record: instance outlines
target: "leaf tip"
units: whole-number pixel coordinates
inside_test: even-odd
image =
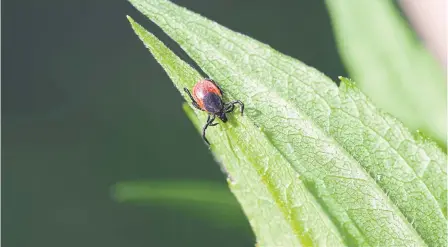
[[[126,17],[128,20],[132,28],[137,35],[140,36],[138,30],[135,28],[139,26],[139,24],[134,21],[133,18],[128,15],[126,15]]]
[[[344,84],[349,87],[356,87],[356,83],[352,80],[348,78],[342,76],[338,76],[338,79]]]
[[[132,28],[136,34],[140,37],[143,32],[143,31],[147,31],[143,29],[141,25],[134,20],[133,18],[128,15],[126,15],[126,17],[128,20]],[[144,30],[142,30],[140,29],[142,29]]]
[[[126,15],[126,17],[131,24],[135,23],[134,22],[134,20],[132,19],[133,18],[128,15]]]
[[[116,183],[110,187],[110,196],[114,201],[119,202],[124,202],[123,195],[123,187],[121,183]]]
[[[352,80],[348,78],[341,76],[338,77],[339,81],[340,79],[340,83],[339,87],[342,92],[345,92],[353,90],[357,91],[358,88],[357,87],[356,83]]]

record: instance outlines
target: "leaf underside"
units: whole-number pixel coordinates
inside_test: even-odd
[[[224,89],[224,100],[239,99],[246,104],[245,116],[232,114],[228,123],[207,130],[207,136],[212,144],[211,149],[217,160],[227,172],[229,185],[247,216],[261,246],[378,246],[400,245],[423,246],[444,246],[446,242],[446,155],[430,141],[425,139],[415,140],[406,128],[394,118],[377,110],[350,80],[342,78],[340,88],[322,73],[255,40],[227,29],[186,9],[164,0],[131,0],[132,4],[173,38],[199,66]],[[176,87],[188,101],[182,87],[191,88],[202,76],[173,53],[155,37],[129,18],[133,29],[167,73]],[[184,110],[199,130],[206,119],[206,114],[186,106]]]

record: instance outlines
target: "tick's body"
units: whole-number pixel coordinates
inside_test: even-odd
[[[191,95],[188,89],[184,87],[184,91],[188,94],[192,101],[193,106],[200,110],[205,111],[209,114],[207,122],[203,128],[203,139],[208,145],[209,143],[205,136],[205,131],[208,126],[214,126],[219,123],[213,123],[216,117],[220,118],[224,123],[227,122],[227,118],[226,113],[233,112],[235,104],[240,104],[241,108],[241,114],[243,114],[244,109],[244,105],[241,101],[237,100],[227,103],[223,103],[222,99],[223,93],[221,89],[213,80],[209,79],[203,79],[196,84],[193,88],[193,95]]]
[[[193,88],[193,97],[196,102],[201,110],[204,110],[211,113],[215,113],[219,112],[222,108],[222,92],[214,83],[209,80],[202,80],[197,83]]]

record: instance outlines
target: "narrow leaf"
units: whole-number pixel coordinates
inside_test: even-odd
[[[447,112],[446,103],[447,89],[446,78],[441,67],[416,38],[391,1],[351,0],[326,0],[327,5],[332,21],[340,54],[350,74],[359,84],[360,89],[382,108],[393,114],[403,121],[407,126],[413,130],[419,129],[436,140],[442,147],[446,148],[446,140]]]
[[[253,227],[261,246],[297,246],[295,242],[279,245],[276,241],[293,239],[304,245],[318,246],[323,244],[356,246],[401,245],[444,245],[446,241],[446,181],[445,154],[430,141],[416,141],[402,124],[393,118],[378,111],[350,80],[342,79],[340,91],[335,84],[321,73],[250,38],[233,32],[183,8],[164,0],[134,1],[130,2],[156,23],[184,49],[209,76],[218,81],[225,92],[225,100],[241,99],[247,106],[247,114],[244,118],[233,114],[230,122],[208,132],[214,154],[231,176],[230,186],[240,202]],[[136,32],[165,69],[177,88],[192,87],[198,78],[193,72],[186,73],[188,66],[165,48],[162,44],[136,24],[132,22]],[[201,124],[205,119],[204,112],[198,112],[197,116]]]
[[[241,209],[235,198],[229,191],[227,187],[214,182],[198,181],[181,181],[177,180],[171,181],[164,180],[160,181],[143,181],[121,182],[116,184],[113,188],[113,197],[120,202],[124,202],[142,204],[158,204],[195,215],[216,225],[224,225],[246,230],[246,226]]]

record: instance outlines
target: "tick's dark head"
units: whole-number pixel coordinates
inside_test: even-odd
[[[227,118],[226,113],[222,112],[220,113],[219,114],[218,112],[217,117],[221,119],[221,121],[225,123],[225,121],[226,123],[228,119]]]

